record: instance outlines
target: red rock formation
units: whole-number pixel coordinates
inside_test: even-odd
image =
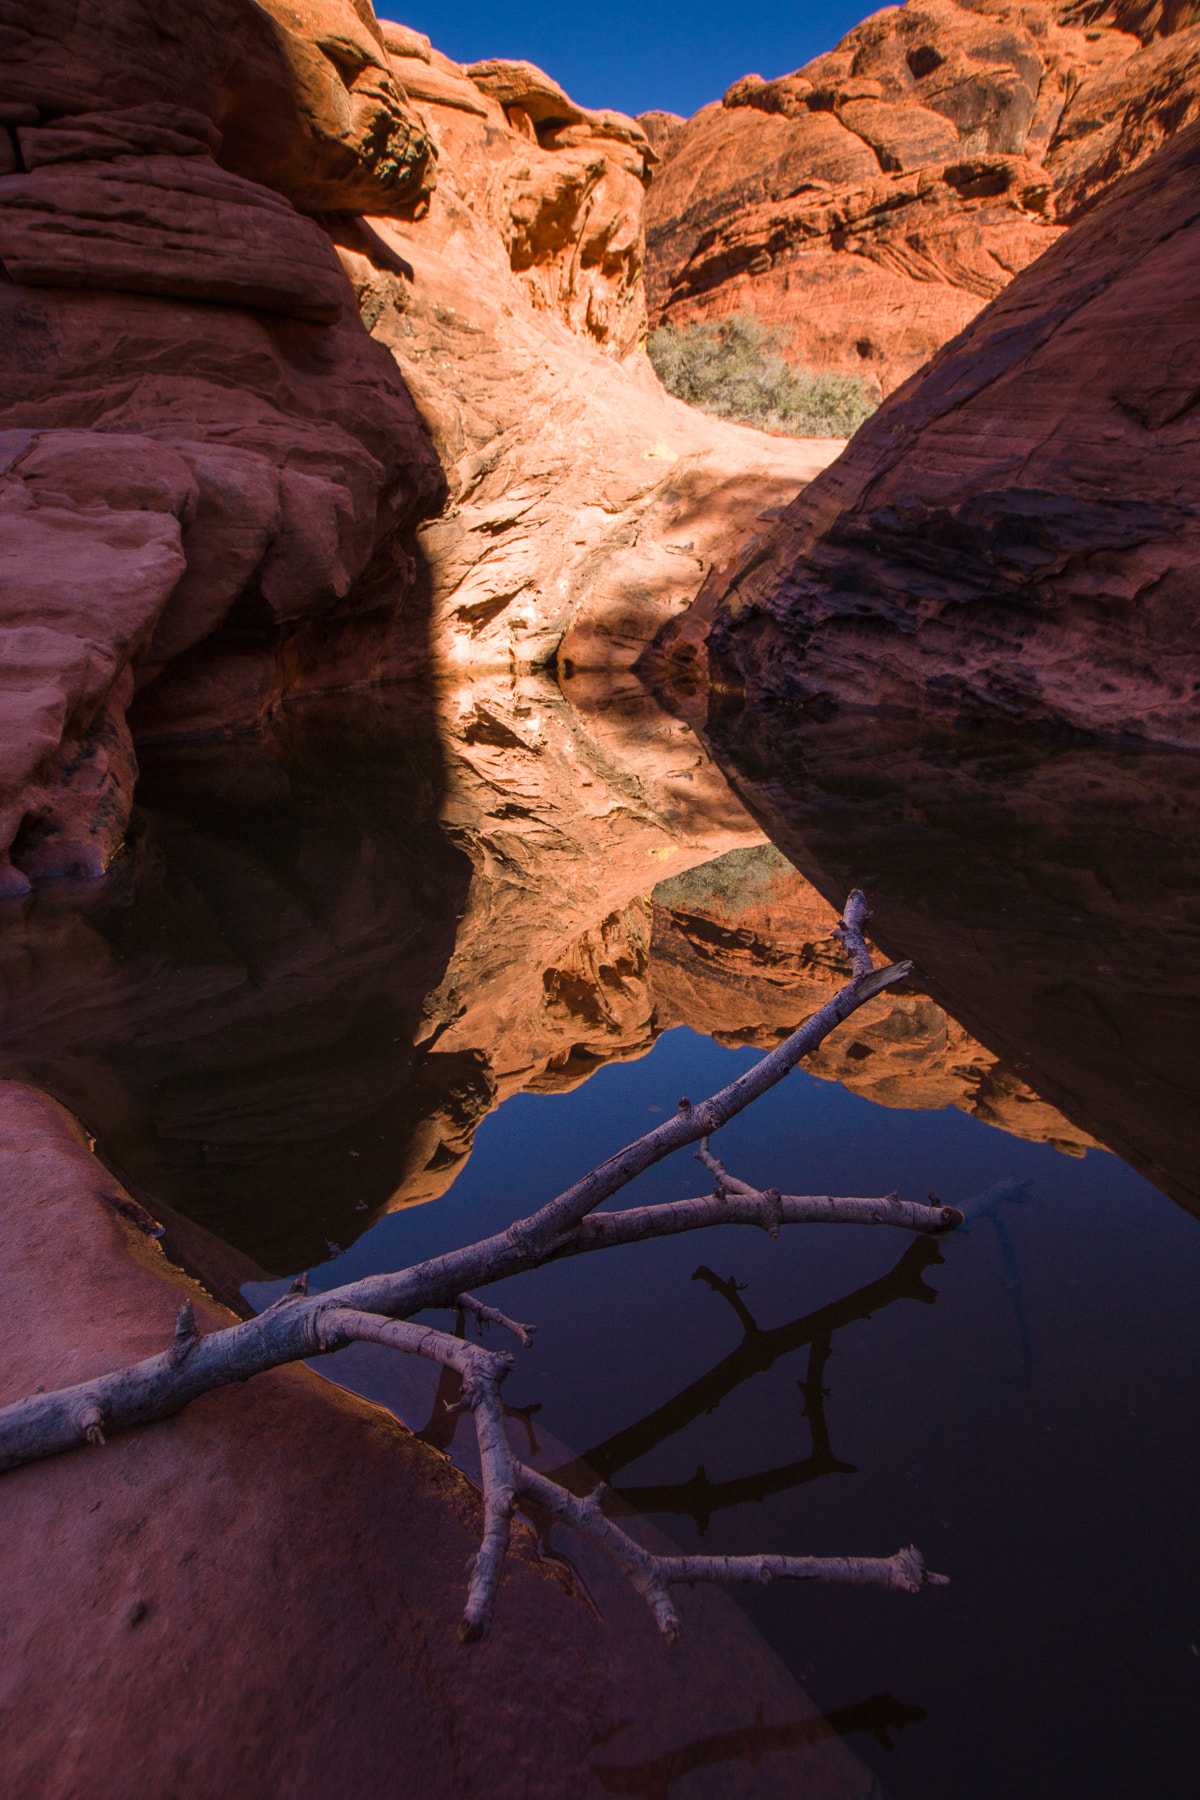
[[[1051,244],[1094,195],[1151,153],[1200,109],[1200,35],[1195,6],[1012,5],[1011,0],[914,0],[869,17],[827,55],[776,81],[748,75],[666,141],[647,207],[648,294],[652,320],[682,323],[748,310],[781,330],[795,361],[859,373],[889,393]]]
[[[665,397],[637,345],[644,329],[640,219],[651,148],[635,121],[576,107],[549,78],[525,64],[485,63],[466,70],[386,26],[395,72],[439,148],[439,183],[427,216],[418,221],[372,220],[368,232],[340,235],[339,246],[373,335],[392,352],[428,425],[450,482],[450,504],[419,537],[430,574],[428,633],[443,668],[483,668],[559,661],[561,668],[627,668],[664,621],[685,607],[706,575],[829,460],[837,446],[771,438],[712,420]],[[357,626],[346,638],[347,678],[406,671],[421,652],[409,626],[384,605],[374,636]],[[324,640],[315,654],[327,669],[336,651]]]
[[[764,1703],[772,1720],[814,1718],[814,1742],[749,1767],[738,1762],[719,1769],[721,1795],[756,1800],[784,1781],[818,1800],[865,1800],[872,1778],[827,1728],[733,1603],[718,1593],[683,1594],[684,1640],[668,1651],[640,1600],[596,1557],[579,1557],[592,1605],[560,1562],[539,1557],[531,1532],[519,1529],[489,1640],[466,1653],[456,1639],[466,1560],[479,1539],[479,1496],[438,1451],[418,1442],[391,1416],[300,1366],[206,1398],[175,1419],[6,1474],[0,1538],[7,1582],[0,1634],[0,1755],[11,1800],[127,1800],[183,1792],[205,1800],[236,1794],[334,1800],[405,1790],[435,1800],[485,1792],[502,1800],[578,1800],[605,1792],[592,1765],[637,1762],[746,1721]],[[180,1300],[191,1299],[202,1332],[230,1321],[130,1220],[139,1210],[90,1156],[82,1132],[53,1103],[23,1087],[0,1083],[0,1185],[6,1253],[0,1279],[7,1323],[0,1373],[0,1404],[152,1354],[170,1340]]]
[[[134,769],[124,715],[135,679],[143,686],[220,626],[239,601],[262,626],[296,620],[343,597],[377,548],[440,502],[442,479],[393,362],[366,337],[328,236],[260,180],[283,163],[306,201],[335,198],[357,132],[379,147],[378,118],[392,120],[391,152],[347,189],[352,201],[410,206],[421,198],[431,148],[396,91],[369,103],[345,89],[346,139],[335,146],[315,110],[311,47],[241,0],[170,16],[128,0],[119,7],[39,7],[20,11],[0,83],[13,132],[15,171],[0,178],[3,335],[0,374],[5,551],[3,721],[0,732],[0,892],[20,892],[32,877],[102,870],[124,838]],[[267,685],[262,668],[246,668],[223,697],[227,712],[244,720]]]
[[[1200,744],[1200,626],[1194,572],[1200,553],[1200,522],[1186,498],[1200,478],[1200,181],[1200,127],[1197,123],[1109,192],[920,376],[890,400],[722,587],[713,649],[758,695],[780,695],[816,708],[881,706],[921,716],[972,717],[1196,747]]]
[[[725,555],[829,458],[834,447],[785,444],[710,422],[665,399],[636,346],[643,327],[640,213],[651,147],[635,121],[578,107],[530,64],[487,63],[465,72],[402,27],[381,33],[366,5],[218,0],[206,8],[54,3],[17,8],[0,89],[8,172],[0,176],[3,346],[0,350],[0,465],[12,574],[0,623],[8,632],[0,748],[0,893],[21,893],[33,877],[103,870],[124,839],[135,769],[124,715],[136,684],[135,728],[145,738],[255,730],[280,696],[408,676],[421,666],[545,662],[565,640],[572,663],[628,663]],[[417,547],[410,531],[446,498],[434,451],[447,468],[452,507]]]

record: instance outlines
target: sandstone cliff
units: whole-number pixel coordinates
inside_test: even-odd
[[[866,425],[836,464],[787,510],[729,579],[711,585],[705,601],[718,607],[713,656],[761,697],[774,694],[825,711],[840,705],[882,707],[926,717],[969,718],[1195,748],[1200,745],[1200,625],[1194,572],[1200,552],[1200,525],[1192,499],[1200,473],[1200,127],[1197,123],[1123,180]]]
[[[1171,8],[1122,0],[1115,3],[1016,4],[1011,0],[914,0],[873,14],[823,57],[775,81],[747,75],[680,129],[658,128],[663,161],[647,205],[647,281],[652,320],[684,323],[747,310],[780,330],[796,362],[857,372],[889,394],[1048,247],[1115,177],[1137,165],[1200,111],[1200,17],[1192,0]]]
[[[130,728],[144,739],[254,731],[283,695],[369,684],[439,665],[546,662],[569,636],[567,661],[627,663],[733,545],[827,461],[834,447],[785,444],[702,419],[664,397],[637,347],[643,324],[640,211],[653,150],[635,121],[580,108],[529,64],[492,62],[462,71],[411,30],[379,28],[367,5],[216,0],[207,7],[53,3],[13,8],[0,84],[0,308],[0,490],[10,574],[0,612],[6,647],[0,754],[0,893],[22,893],[33,879],[104,870],[124,840],[136,770]],[[419,543],[413,528],[440,514]]]

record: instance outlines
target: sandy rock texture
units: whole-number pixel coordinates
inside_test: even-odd
[[[467,1651],[456,1642],[465,1563],[478,1537],[479,1499],[464,1477],[389,1415],[304,1368],[289,1368],[203,1399],[178,1418],[5,1475],[2,1539],[8,1589],[0,1625],[0,1746],[10,1800],[133,1800],[185,1792],[199,1800],[224,1800],[230,1793],[340,1799],[403,1788],[434,1800],[485,1791],[507,1800],[601,1797],[660,1757],[753,1721],[755,1705],[792,1726],[791,1746],[752,1765],[738,1756],[707,1769],[691,1789],[699,1796],[766,1797],[782,1782],[813,1800],[865,1800],[872,1780],[723,1595],[683,1595],[684,1640],[669,1652],[638,1599],[590,1559],[579,1562],[592,1605],[565,1564],[541,1558],[531,1531],[520,1529],[489,1640]],[[0,1382],[4,1404],[41,1385],[68,1384],[155,1352],[171,1339],[177,1306],[191,1298],[202,1332],[231,1321],[133,1221],[139,1211],[92,1156],[76,1123],[43,1095],[7,1081],[0,1088],[6,1339]]]
[[[714,677],[826,713],[841,706],[881,708],[927,718],[979,720],[1193,748],[1200,746],[1200,623],[1195,580],[1200,530],[1194,499],[1200,466],[1200,124],[1191,126],[1096,202],[1071,230],[866,424],[841,459],[794,503],[729,579],[711,587],[705,601],[717,610],[711,645]]]
[[[686,323],[746,311],[779,329],[794,361],[854,372],[889,394],[1047,248],[1111,181],[1143,160],[1200,111],[1200,14],[1194,4],[1013,4],[1011,0],[912,0],[871,15],[828,54],[773,81],[750,74],[657,144],[663,159],[647,203],[647,286],[652,322]]]

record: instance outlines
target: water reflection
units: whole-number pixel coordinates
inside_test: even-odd
[[[756,709],[727,694],[711,704],[705,732],[751,810],[800,870],[831,900],[856,881],[870,889],[880,943],[915,959],[930,993],[1080,1129],[1091,1132],[1193,1212],[1200,1213],[1200,1035],[1194,1029],[1200,993],[1200,758],[1161,750],[1125,751],[976,730],[956,732],[867,714],[816,719],[781,708]],[[702,724],[694,701],[680,702]]]
[[[813,1745],[830,1738],[868,1733],[883,1750],[893,1750],[892,1733],[927,1720],[926,1709],[903,1703],[890,1694],[876,1694],[859,1704],[767,1725],[761,1704],[752,1725],[703,1737],[653,1759],[637,1763],[592,1763],[593,1772],[606,1793],[642,1800],[671,1800],[672,1785],[701,1770],[741,1761],[756,1769],[763,1757]],[[880,1794],[877,1781],[868,1800]]]
[[[833,911],[768,843],[691,733],[632,682],[573,688],[575,705],[545,676],[496,675],[442,687],[337,696],[284,707],[261,739],[143,745],[137,825],[128,854],[100,884],[58,884],[8,908],[0,932],[4,1020],[0,1071],[43,1085],[83,1117],[110,1163],[152,1209],[173,1208],[252,1260],[236,1273],[293,1272],[350,1245],[379,1214],[443,1195],[464,1165],[480,1120],[511,1093],[567,1091],[604,1064],[640,1056],[681,1021],[725,1043],[771,1045],[843,977]],[[890,1106],[955,1107],[1076,1155],[1091,1143],[930,999],[913,993],[878,1001],[823,1050],[814,1071]]]
[[[830,1391],[822,1384],[837,1330],[868,1318],[902,1298],[933,1306],[938,1292],[923,1280],[925,1270],[944,1261],[936,1242],[916,1237],[890,1273],[842,1299],[784,1325],[762,1331],[740,1297],[742,1289],[732,1277],[724,1281],[703,1265],[691,1277],[723,1296],[736,1313],[744,1333],[741,1343],[707,1373],[650,1413],[552,1473],[554,1478],[579,1493],[589,1492],[599,1478],[608,1485],[619,1509],[691,1516],[703,1536],[715,1511],[774,1495],[832,1474],[855,1474],[856,1467],[833,1456],[823,1404]],[[702,1465],[686,1484],[614,1487],[614,1476],[723,1403],[744,1383],[767,1371],[781,1358],[806,1347],[810,1350],[805,1375],[798,1383],[813,1446],[808,1457],[717,1483],[710,1482]]]

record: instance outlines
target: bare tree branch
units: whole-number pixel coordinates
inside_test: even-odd
[[[467,1294],[459,1294],[454,1302],[455,1308],[472,1314],[476,1317],[478,1332],[481,1337],[487,1323],[495,1323],[518,1339],[526,1350],[531,1348],[536,1327],[523,1325],[510,1319],[504,1314]]]
[[[513,1506],[523,1497],[597,1545],[628,1579],[647,1604],[664,1636],[674,1643],[681,1627],[669,1590],[672,1586],[700,1582],[751,1582],[763,1585],[779,1579],[882,1586],[915,1593],[925,1586],[947,1585],[949,1578],[927,1571],[921,1553],[911,1546],[887,1558],[834,1557],[660,1555],[644,1549],[603,1512],[600,1488],[581,1498],[522,1463],[513,1455],[505,1434],[499,1388],[504,1373],[481,1369],[473,1382],[470,1402],[475,1418],[483,1471],[486,1521],[483,1548],[473,1560],[471,1591],[460,1634],[466,1642],[484,1635],[491,1617]]]
[[[474,1558],[460,1635],[470,1642],[487,1632],[508,1547],[514,1508],[523,1499],[597,1543],[643,1595],[664,1634],[673,1640],[680,1626],[668,1589],[697,1581],[819,1580],[916,1590],[946,1579],[928,1574],[915,1548],[889,1558],[669,1557],[648,1553],[604,1514],[597,1492],[583,1499],[517,1460],[507,1440],[500,1387],[514,1360],[410,1320],[417,1311],[450,1306],[501,1326],[529,1348],[533,1328],[514,1322],[467,1291],[572,1255],[718,1224],[753,1223],[776,1237],[783,1224],[824,1222],[892,1225],[933,1236],[955,1228],[964,1216],[954,1207],[901,1203],[895,1193],[880,1199],[784,1196],[776,1189],[756,1190],[730,1176],[708,1149],[709,1135],[777,1083],[859,1006],[912,973],[909,962],[874,970],[861,931],[869,915],[861,892],[850,895],[839,933],[851,957],[854,979],[756,1066],[697,1107],[682,1100],[677,1114],[613,1156],[538,1211],[495,1236],[408,1269],[367,1278],[321,1295],[309,1295],[306,1276],[258,1317],[201,1337],[188,1301],[181,1307],[173,1340],[159,1355],[70,1388],[33,1395],[0,1410],[0,1472],[170,1416],[204,1394],[291,1362],[310,1359],[363,1340],[431,1360],[462,1380],[462,1397],[455,1405],[473,1414],[483,1470],[484,1524],[481,1546]],[[598,1215],[594,1209],[663,1157],[699,1140],[699,1157],[717,1177],[713,1196]]]

